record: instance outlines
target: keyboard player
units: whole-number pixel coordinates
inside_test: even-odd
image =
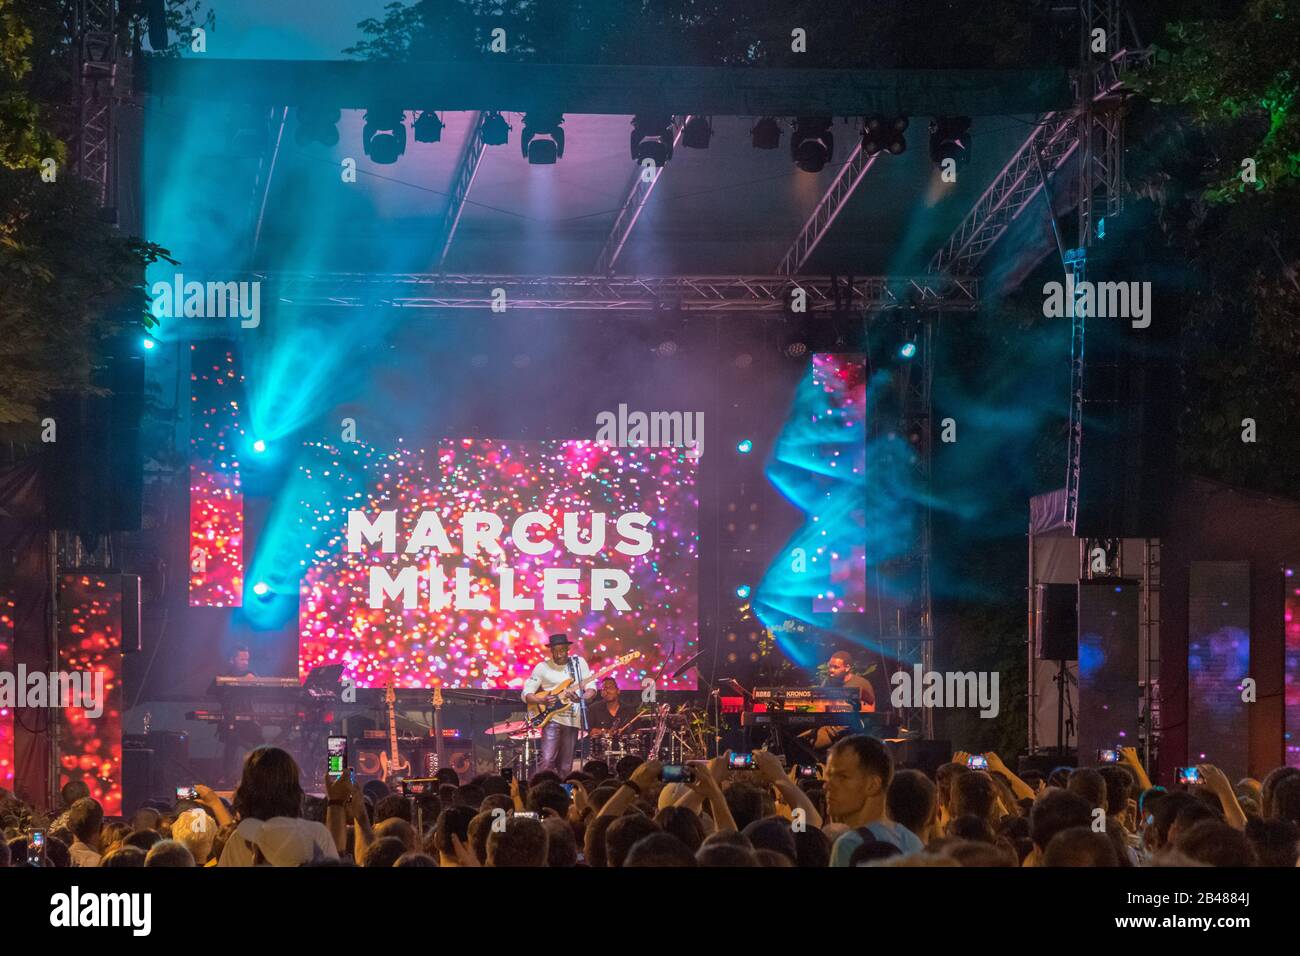
[[[256,721],[239,721],[232,719],[224,719],[218,724],[217,731],[218,740],[223,744],[222,770],[225,784],[230,787],[240,779],[244,755],[251,749],[264,743],[264,730]],[[251,668],[251,651],[245,644],[236,644],[228,660],[223,676],[243,679],[256,677]],[[238,709],[242,702],[236,698],[240,695],[227,693],[222,696],[223,710],[228,710],[227,718],[234,717],[229,711]]]
[[[820,686],[854,688],[859,689],[861,702],[860,711],[864,713],[874,713],[876,701],[873,686],[865,676],[854,673],[851,655],[845,651],[836,651],[830,656],[827,666],[827,676]],[[808,731],[801,735],[820,755],[840,737],[855,731],[850,726],[822,726]]]

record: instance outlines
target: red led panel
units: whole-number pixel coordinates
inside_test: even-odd
[[[96,694],[101,712],[94,716],[88,706],[60,706],[59,787],[77,779],[86,782],[91,796],[100,802],[107,816],[122,814],[121,631],[122,615],[121,580],[119,575],[74,573],[61,575],[59,598],[59,670],[70,675],[90,674],[98,690],[102,679],[102,696]]]
[[[191,344],[191,396],[189,604],[195,607],[241,607],[244,570],[243,545],[243,510],[238,451],[242,438],[243,376],[238,372],[232,347],[222,342],[206,342]]]

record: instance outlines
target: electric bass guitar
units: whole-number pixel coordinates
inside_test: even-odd
[[[434,737],[435,756],[433,771],[435,775],[441,768],[443,764],[443,745],[441,719],[441,708],[444,703],[440,686],[435,686],[432,693],[431,702],[434,711],[433,728],[432,732]]]
[[[586,686],[574,689],[574,679],[571,677],[549,688],[540,688],[536,693],[556,696],[556,700],[550,704],[527,704],[529,715],[525,721],[531,729],[539,730],[547,725],[557,713],[570,707],[577,698],[586,690]],[[582,684],[587,685],[600,681],[623,665],[641,656],[641,651],[634,651],[619,657],[601,669],[589,674],[583,679]]]
[[[390,753],[388,759],[388,764],[384,776],[385,782],[394,787],[399,779],[410,773],[410,765],[401,758],[398,746],[397,731],[395,715],[395,693],[391,681],[386,684],[385,699],[389,728],[389,739]],[[407,774],[401,773],[404,768]]]

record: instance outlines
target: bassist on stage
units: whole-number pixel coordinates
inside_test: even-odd
[[[549,659],[538,663],[524,685],[522,699],[527,704],[550,706],[560,699],[549,690],[568,680],[574,681],[561,697],[572,702],[570,706],[557,711],[542,729],[541,754],[538,770],[553,770],[563,778],[571,771],[582,719],[580,699],[587,700],[595,696],[596,690],[589,679],[591,672],[585,660],[579,656],[569,654],[570,642],[566,634],[553,634],[548,637]]]

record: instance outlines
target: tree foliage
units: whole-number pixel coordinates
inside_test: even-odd
[[[823,0],[773,0],[743,3],[726,0],[562,0],[418,0],[388,4],[382,17],[363,20],[358,26],[364,38],[344,53],[377,60],[455,61],[497,56],[507,59],[559,63],[716,66],[729,65],[878,68],[1019,66],[1029,62],[1034,24],[1019,4],[974,5],[954,0],[875,0],[871,3],[826,4]],[[505,30],[505,52],[490,53],[493,29]],[[806,52],[792,50],[794,29],[805,31]]]
[[[1187,106],[1193,120],[1201,129],[1232,133],[1233,153],[1217,154],[1218,166],[1205,191],[1208,200],[1222,203],[1248,192],[1294,188],[1300,179],[1300,117],[1297,113],[1300,78],[1300,8],[1291,0],[1251,0],[1239,13],[1221,18],[1173,22],[1155,48],[1155,66],[1139,78],[1139,88],[1153,101]],[[1248,159],[1255,163],[1254,183],[1241,176],[1241,161]]]
[[[34,426],[56,391],[95,392],[94,371],[102,361],[107,345],[128,329],[148,329],[155,322],[145,307],[143,279],[146,266],[168,255],[158,244],[122,235],[103,219],[93,194],[70,170],[64,138],[73,134],[71,39],[67,32],[71,3],[33,0],[0,0],[0,424]],[[194,10],[193,0],[169,5],[173,26]],[[121,43],[129,50],[139,22],[123,19]],[[53,158],[53,178],[42,162]]]
[[[1300,457],[1293,441],[1300,424],[1300,332],[1294,317],[1300,312],[1300,129],[1294,106],[1300,85],[1300,9],[1282,0],[1251,0],[1230,16],[1172,23],[1157,43],[1158,63],[1138,82],[1151,101],[1135,110],[1129,125],[1128,178],[1135,193],[1156,203],[1163,242],[1179,256],[1195,280],[1181,291],[1181,358],[1184,380],[1179,448],[1181,469],[1233,484],[1300,497]],[[1242,442],[1243,420],[1255,421],[1257,441]],[[1254,160],[1255,182],[1249,182],[1241,161]]]

